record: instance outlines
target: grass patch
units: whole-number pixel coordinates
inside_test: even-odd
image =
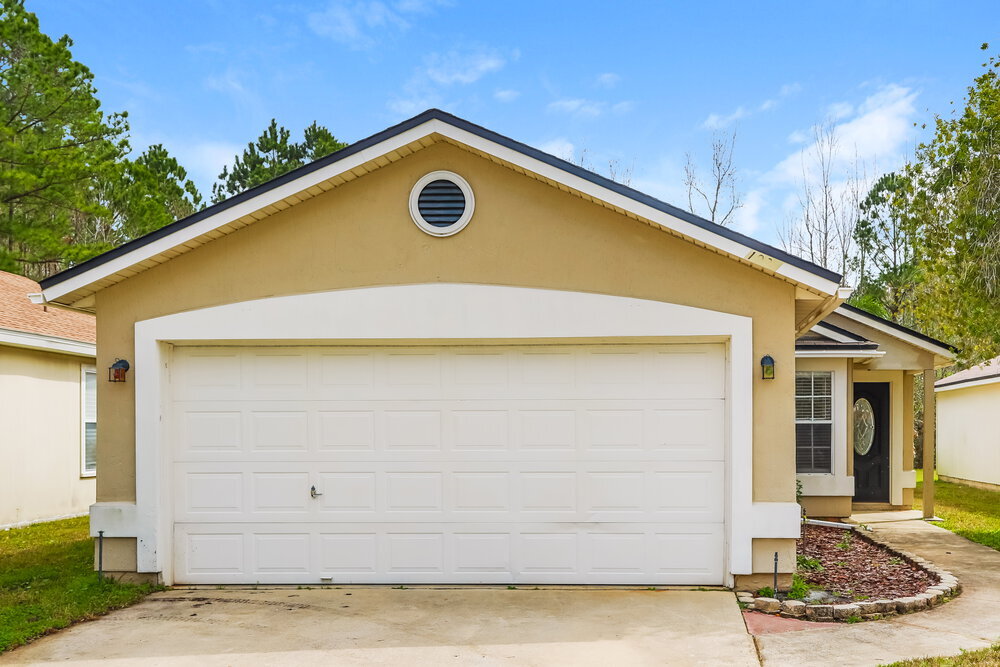
[[[912,659],[893,663],[884,667],[994,667],[1000,663],[1000,642],[988,648],[972,651],[963,651],[957,656]]]
[[[935,480],[935,514],[944,520],[937,524],[972,541],[1000,550],[1000,493],[942,481]],[[918,472],[918,480],[915,492],[914,508],[922,508],[923,477]]]
[[[39,524],[0,532],[0,653],[50,632],[137,602],[157,587],[119,583],[107,580],[99,581],[93,569],[93,539],[88,536],[88,517],[83,517]]]

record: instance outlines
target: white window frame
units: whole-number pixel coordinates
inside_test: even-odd
[[[849,391],[852,359],[840,358],[800,358],[796,357],[796,371],[832,371],[834,375],[833,426],[833,442],[834,452],[832,473],[796,473],[796,478],[802,485],[802,493],[806,496],[842,496],[854,497],[854,476],[848,474],[848,458],[852,455],[848,448],[848,433],[852,426],[847,406],[851,395]]]
[[[96,366],[92,365],[81,365],[80,404],[80,476],[84,478],[96,477],[97,472],[96,467],[96,461],[93,469],[88,471],[86,461],[86,429],[88,421],[86,418],[87,394],[87,386],[86,382],[88,373],[94,374],[95,378],[95,394],[97,387],[97,379]],[[97,419],[95,415],[94,423],[96,428]]]
[[[796,369],[796,381],[799,374],[808,374],[812,376],[819,374],[829,375],[830,396],[830,418],[825,420],[813,418],[806,420],[795,417],[795,425],[804,424],[828,424],[830,428],[830,450],[829,455],[830,469],[822,472],[814,471],[799,471],[797,465],[797,454],[798,444],[796,431],[796,475],[834,475],[837,468],[836,454],[837,446],[836,429],[835,425],[836,419],[837,401],[835,400],[837,393],[836,373],[832,370],[820,369],[814,369],[802,370]],[[795,395],[796,405],[800,397],[796,390]],[[815,393],[810,393],[810,400],[816,397]]]

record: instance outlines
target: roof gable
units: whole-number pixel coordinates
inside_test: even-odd
[[[444,112],[432,109],[321,159],[41,281],[45,300],[86,308],[90,294],[205,243],[399,159],[443,139],[479,153],[536,178],[662,228],[695,243],[750,264],[823,296],[836,296],[841,276],[732,230],[713,223],[578,166]]]

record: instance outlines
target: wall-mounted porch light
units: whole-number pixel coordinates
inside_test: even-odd
[[[775,361],[770,355],[766,355],[761,358],[762,379],[767,380],[773,380],[775,377]]]
[[[130,368],[130,363],[126,360],[116,358],[115,362],[109,367],[109,382],[125,382],[127,372]]]

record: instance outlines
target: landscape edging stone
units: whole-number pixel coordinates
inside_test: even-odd
[[[947,601],[961,593],[962,589],[959,581],[953,574],[914,554],[894,547],[885,541],[876,537],[874,533],[860,533],[859,528],[854,529],[856,533],[907,561],[911,564],[937,577],[939,581],[921,593],[914,596],[833,605],[827,604],[810,604],[800,600],[779,600],[775,598],[756,597],[752,591],[737,591],[738,601],[751,610],[787,617],[819,622],[862,620],[877,620],[888,616],[911,613],[932,608]]]

